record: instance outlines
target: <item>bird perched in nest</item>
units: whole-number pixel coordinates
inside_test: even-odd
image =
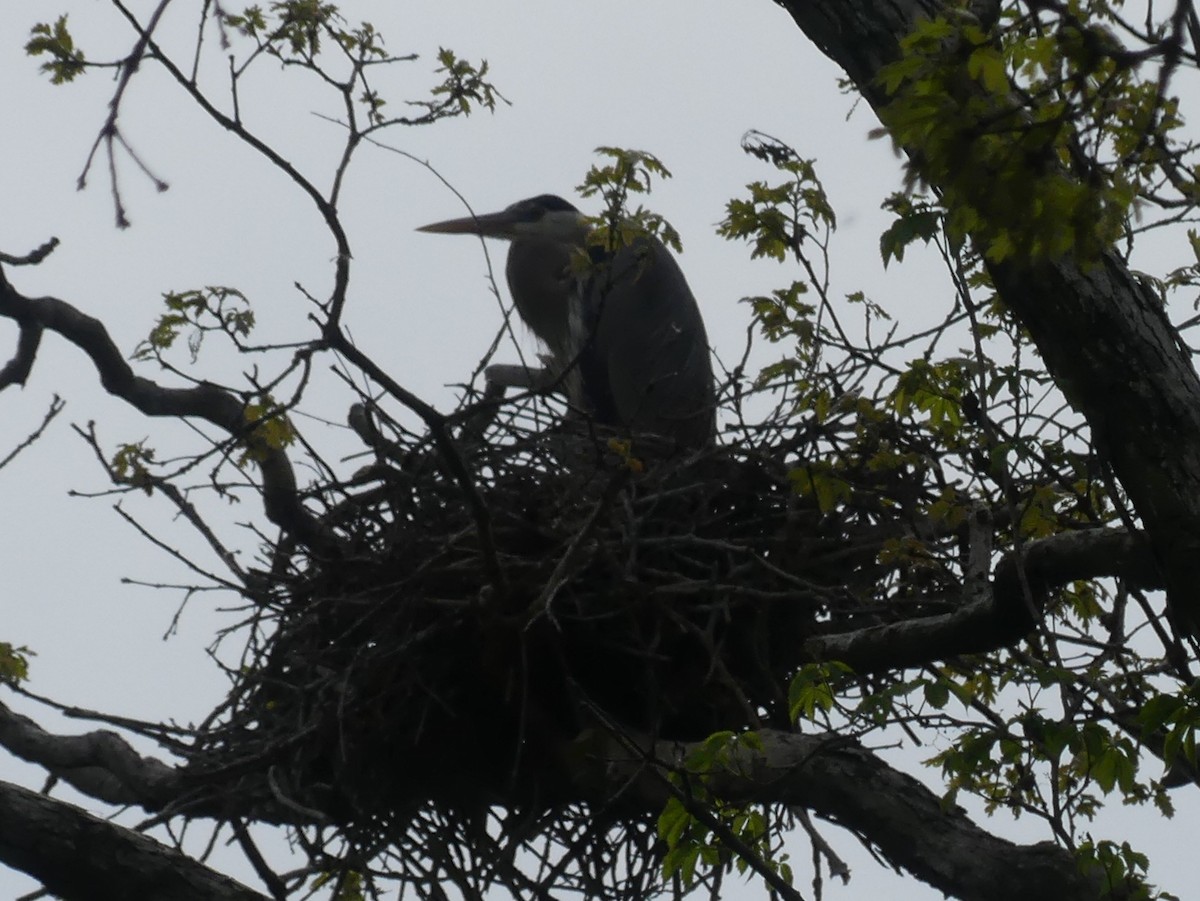
[[[560,196],[542,195],[512,204],[503,211],[433,223],[417,230],[445,234],[469,234],[510,240],[505,274],[519,316],[550,352],[552,375],[563,387],[572,405],[598,423],[634,432],[656,434],[682,447],[695,448],[711,442],[714,429],[714,387],[706,332],[697,303],[677,263],[659,239],[646,236],[612,253],[588,244],[589,219]],[[582,274],[571,258],[584,249],[593,263]]]

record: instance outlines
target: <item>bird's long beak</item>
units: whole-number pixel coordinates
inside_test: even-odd
[[[473,234],[487,237],[508,238],[514,237],[516,227],[521,220],[518,216],[506,210],[498,212],[442,221],[422,226],[415,230],[422,232],[445,234]]]

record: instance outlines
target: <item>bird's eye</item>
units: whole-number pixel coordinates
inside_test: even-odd
[[[535,205],[525,203],[510,208],[516,219],[522,222],[531,223],[539,221],[543,216],[545,211]]]

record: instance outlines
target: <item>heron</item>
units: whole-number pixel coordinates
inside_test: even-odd
[[[612,253],[588,244],[590,220],[573,205],[559,196],[547,194],[516,202],[501,211],[433,223],[417,229],[423,232],[473,235],[510,240],[505,275],[518,315],[549,352],[552,374],[562,384],[571,404],[597,423],[636,434],[654,434],[686,449],[710,443],[714,429],[714,387],[706,332],[699,307],[676,260],[659,239],[646,235]],[[581,249],[590,256],[592,265],[581,275],[571,259]]]

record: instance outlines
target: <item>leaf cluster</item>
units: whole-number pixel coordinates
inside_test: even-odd
[[[122,444],[114,453],[108,467],[119,482],[143,490],[147,495],[151,494],[156,480],[150,469],[155,462],[156,452],[148,443],[148,438],[138,442]]]
[[[632,246],[637,240],[650,236],[658,239],[678,252],[682,250],[679,234],[664,217],[640,205],[630,210],[631,196],[648,195],[652,190],[654,180],[671,178],[671,173],[657,157],[644,151],[605,146],[596,149],[596,153],[610,161],[605,164],[594,164],[576,189],[583,198],[599,196],[604,204],[603,211],[594,220],[594,226],[589,234],[588,244],[612,253],[622,247]]]
[[[352,47],[356,45],[349,35],[342,37],[338,30],[344,22],[337,5],[316,0],[277,0],[270,4],[268,14],[258,4],[247,7],[242,13],[225,16],[225,23],[245,36],[259,40],[269,53],[281,59],[291,58],[311,62],[321,53],[324,36],[335,37],[343,46]]]
[[[0,642],[0,684],[14,686],[26,680],[29,675],[29,658],[36,655],[29,647],[15,646],[8,642]]]
[[[1025,260],[1058,259],[1070,254],[1082,260],[1093,259],[1127,233],[1135,201],[1161,178],[1174,133],[1182,124],[1160,81],[1138,75],[1137,56],[1121,48],[1102,23],[1103,13],[1098,9],[1052,14],[1048,6],[1030,14],[1007,8],[998,28],[988,31],[967,16],[937,18],[919,23],[903,43],[903,56],[880,72],[880,86],[890,98],[882,116],[892,139],[912,152],[911,182],[926,178],[940,185],[947,230],[956,241],[972,236],[978,250],[994,263],[1014,256]],[[899,242],[929,234],[930,219],[914,208],[901,215],[902,231],[884,236],[883,252],[886,260]]]
[[[251,460],[261,461],[269,450],[281,450],[290,446],[298,439],[298,434],[285,409],[269,395],[263,395],[244,406],[244,417],[250,431],[245,441],[245,450],[239,465],[244,466]]]
[[[68,16],[65,14],[58,17],[53,24],[45,23],[36,23],[31,30],[31,36],[24,49],[30,57],[49,56],[40,64],[40,70],[48,74],[52,84],[58,85],[70,82],[85,71],[86,61],[83,51],[77,47],[67,25]]]
[[[459,57],[447,48],[440,48],[438,54],[439,66],[435,72],[445,76],[443,82],[432,89],[433,96],[440,98],[440,102],[425,104],[431,112],[455,108],[463,114],[469,114],[475,105],[481,106],[489,111],[494,111],[498,100],[503,99],[496,87],[486,78],[489,72],[488,61],[482,60],[477,66]]]
[[[244,339],[249,337],[255,326],[255,315],[246,296],[239,289],[223,286],[208,286],[204,288],[169,292],[163,294],[163,303],[166,308],[146,338],[135,349],[131,357],[136,360],[162,359],[162,355],[173,347],[180,337],[184,337],[193,365],[197,360],[206,336],[216,333],[226,336],[237,346],[243,346]]]
[[[239,78],[258,57],[272,58],[287,66],[298,66],[316,73],[324,82],[338,89],[346,99],[352,133],[359,131],[355,119],[360,110],[366,121],[365,133],[394,124],[428,124],[446,118],[468,114],[480,107],[491,111],[504,99],[490,79],[487,60],[474,64],[459,57],[449,48],[438,48],[435,74],[442,79],[429,90],[429,99],[409,99],[405,104],[423,111],[417,117],[391,114],[392,105],[371,74],[375,67],[416,60],[416,55],[396,56],[389,53],[384,37],[371,22],[349,25],[337,4],[306,0],[278,0],[265,9],[253,4],[238,14],[225,14],[222,24],[254,42],[255,50],[237,65],[235,73]],[[338,52],[330,54],[329,46]]]
[[[746,153],[767,163],[788,177],[786,181],[772,184],[759,180],[748,185],[749,198],[730,200],[726,206],[726,215],[718,225],[717,233],[731,240],[745,240],[752,245],[751,258],[768,257],[782,262],[797,252],[812,230],[823,232],[836,228],[836,215],[815,172],[814,161],[801,158],[795,150],[781,141],[759,132],[751,132],[742,138],[742,148]]]
[[[657,831],[665,846],[662,861],[663,876],[667,879],[678,878],[686,890],[696,886],[700,872],[718,872],[729,868],[744,876],[750,865],[745,855],[731,855],[728,837],[732,836],[745,847],[752,850],[760,864],[766,866],[790,886],[793,876],[787,853],[781,850],[781,829],[783,822],[768,809],[753,805],[732,805],[712,796],[708,786],[714,774],[739,767],[739,761],[762,750],[761,741],[755,733],[722,731],[711,735],[690,754],[680,769],[669,777],[676,790],[658,817]],[[697,810],[704,810],[704,817],[697,816]]]

